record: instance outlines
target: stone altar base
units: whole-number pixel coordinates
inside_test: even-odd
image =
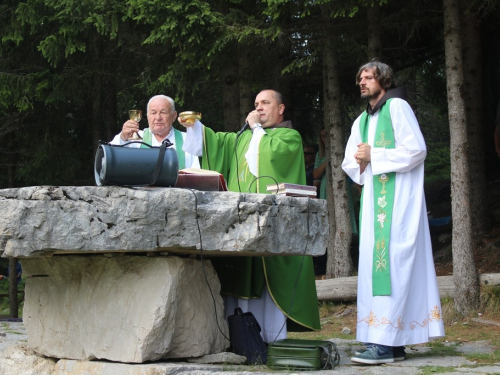
[[[178,257],[154,257],[126,255],[108,257],[101,255],[66,255],[49,258],[25,258],[21,261],[25,274],[33,276],[26,281],[26,296],[23,314],[30,348],[40,354],[51,357],[83,360],[100,359],[132,363],[139,363],[167,358],[195,357],[222,352],[230,345],[223,335],[229,337],[227,323],[223,316],[224,311],[218,278],[210,262]],[[210,291],[205,278],[205,274],[210,286]],[[214,309],[214,300],[217,312],[217,318]]]

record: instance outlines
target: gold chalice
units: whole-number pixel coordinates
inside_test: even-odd
[[[188,123],[186,124],[193,125],[196,121],[197,120],[201,120],[202,116],[201,112],[187,111],[179,113],[179,117],[182,121]]]
[[[137,122],[141,122],[140,121],[142,117],[142,110],[130,110],[128,111],[129,115],[129,119]],[[129,139],[134,140],[140,140],[142,139],[137,132],[134,132],[131,138]]]

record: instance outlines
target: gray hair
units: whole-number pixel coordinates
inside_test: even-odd
[[[151,97],[147,104],[147,113],[149,113],[149,106],[152,100],[159,98],[166,100],[170,103],[172,111],[173,114],[175,111],[175,103],[173,99],[172,98],[165,95],[156,95],[152,97]]]
[[[356,85],[359,85],[360,79],[362,72],[369,69],[373,69],[374,77],[379,83],[382,88],[386,90],[390,89],[396,86],[396,80],[395,76],[391,67],[386,64],[381,62],[374,59],[360,67],[356,76]]]

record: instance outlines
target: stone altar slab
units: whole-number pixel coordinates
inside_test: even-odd
[[[71,187],[38,186],[15,189],[0,189],[0,251],[3,256],[23,258],[75,253],[144,252],[199,253],[201,248],[211,255],[261,256],[266,255],[306,255],[318,256],[325,253],[329,227],[325,200],[262,194],[248,194],[228,192],[205,192],[187,189],[169,188],[137,188],[99,186]]]

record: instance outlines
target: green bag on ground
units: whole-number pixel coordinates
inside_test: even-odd
[[[311,370],[309,371],[332,369],[340,363],[340,356],[336,346],[333,342],[320,340],[285,339],[275,341],[269,345],[268,350],[267,366],[272,369],[281,370]]]

